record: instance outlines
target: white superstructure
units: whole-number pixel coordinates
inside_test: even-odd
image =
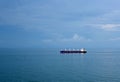
[[[81,51],[87,51],[83,48],[81,49],[79,50]]]

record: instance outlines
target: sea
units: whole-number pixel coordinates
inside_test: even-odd
[[[78,54],[62,54],[60,53],[60,49],[55,48],[53,49],[46,48],[42,49],[40,48],[34,49],[29,48],[20,49],[16,48],[9,49],[11,48],[1,48],[0,51],[0,82],[120,82],[120,49],[105,49],[101,48],[97,49],[96,48],[92,49],[92,48],[87,49],[86,48],[87,52],[86,54],[82,54],[76,53]]]

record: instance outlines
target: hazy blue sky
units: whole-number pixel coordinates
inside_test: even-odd
[[[0,47],[3,48],[12,48],[16,47],[20,48],[25,47],[40,47],[44,48],[47,47],[51,48],[60,47],[66,48],[71,47],[69,48],[87,47],[91,48],[100,47],[120,47],[120,0],[0,0]]]

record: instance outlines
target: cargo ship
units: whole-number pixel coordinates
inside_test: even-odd
[[[73,49],[71,50],[72,49],[66,50],[68,49],[62,50],[61,49],[60,53],[87,53],[86,49],[84,48],[80,49],[76,49],[78,50]]]

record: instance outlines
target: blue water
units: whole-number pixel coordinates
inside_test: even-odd
[[[120,82],[120,50],[118,49],[87,49],[88,51],[88,53],[84,54],[61,54],[59,53],[59,49],[0,49],[0,82]]]

